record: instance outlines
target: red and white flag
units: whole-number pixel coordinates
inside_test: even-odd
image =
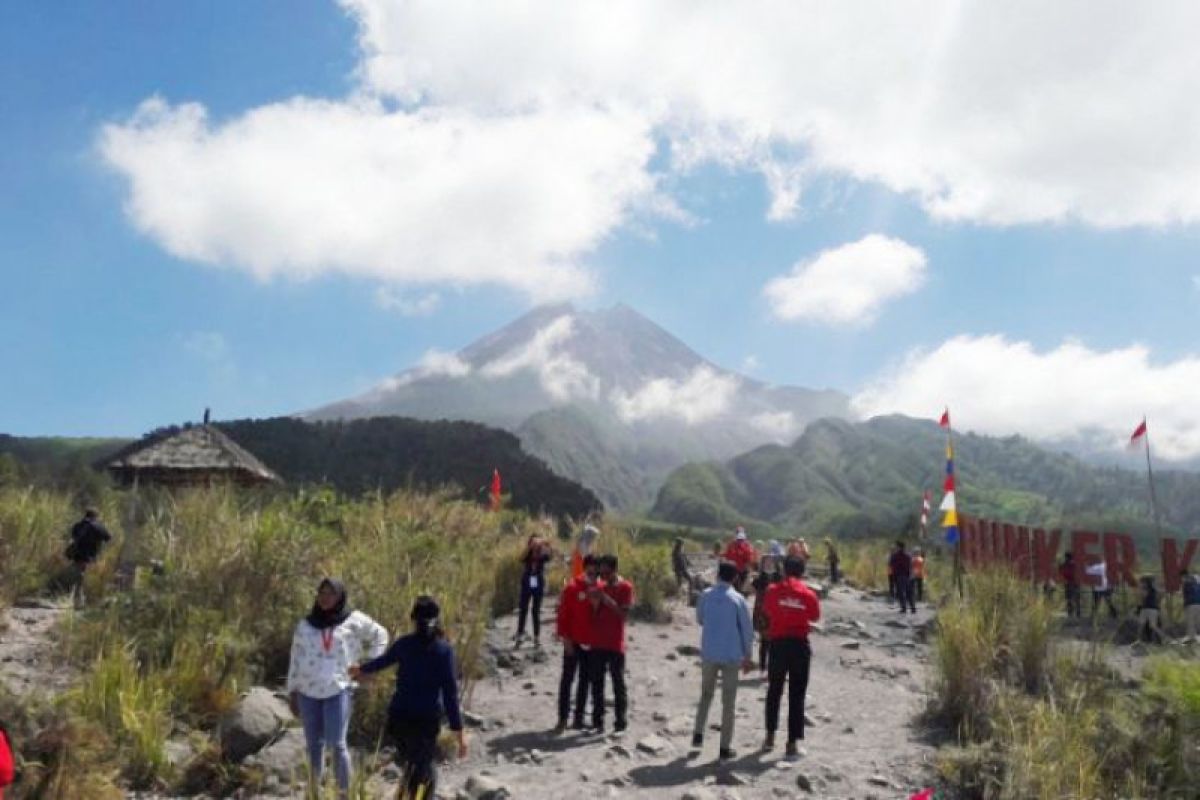
[[[923,494],[922,510],[920,520],[920,527],[923,534],[927,529],[928,521],[931,508],[931,494],[929,490],[925,490]]]
[[[1147,434],[1147,424],[1144,417],[1142,421],[1134,430],[1130,438],[1128,446],[1130,449],[1134,449],[1142,443]]]
[[[950,428],[951,424],[949,411],[948,410],[948,406],[944,411],[944,412],[939,421],[939,426],[943,428]]]

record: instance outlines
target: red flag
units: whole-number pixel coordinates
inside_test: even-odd
[[[495,511],[499,510],[501,502],[501,491],[502,487],[500,474],[498,469],[494,469],[489,492],[490,506],[491,510]]]
[[[943,428],[949,428],[951,424],[950,419],[948,408],[946,408],[944,412],[939,421],[939,426]]]
[[[1140,439],[1146,435],[1147,431],[1147,424],[1145,419],[1144,419],[1135,429],[1130,438],[1130,446],[1136,445]]]
[[[953,473],[946,475],[943,485],[943,492],[951,492],[955,491],[955,479]]]

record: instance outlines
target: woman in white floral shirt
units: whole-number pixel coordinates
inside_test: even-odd
[[[316,600],[309,615],[298,624],[294,634],[287,683],[292,709],[302,720],[307,746],[313,786],[320,786],[323,770],[323,751],[327,747],[331,750],[339,797],[348,797],[351,774],[351,764],[347,741],[353,683],[349,674],[349,666],[377,656],[386,651],[388,634],[385,628],[360,611],[352,611],[348,606],[346,589],[340,581],[327,577],[319,585]]]

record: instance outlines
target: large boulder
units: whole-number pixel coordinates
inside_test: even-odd
[[[219,721],[217,732],[224,756],[235,762],[239,762],[261,750],[277,736],[292,718],[288,705],[265,687],[253,687],[240,700],[237,705]]]
[[[304,777],[307,760],[306,741],[303,732],[295,727],[284,731],[282,735],[255,754],[247,757],[243,763],[247,766],[261,769],[266,776],[273,776],[285,785],[297,783]]]

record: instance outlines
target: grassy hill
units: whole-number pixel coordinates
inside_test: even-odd
[[[651,516],[678,524],[726,528],[739,523],[787,534],[857,536],[886,535],[915,529],[922,490],[932,489],[935,507],[941,496],[945,435],[934,423],[892,415],[858,423],[829,419],[812,424],[791,446],[763,446],[723,463],[690,464],[673,472],[660,490]],[[1069,455],[1053,453],[1018,436],[999,438],[967,434],[955,438],[960,511],[977,516],[1049,526],[1108,528],[1146,535],[1153,531],[1144,471],[1090,466]],[[1165,529],[1181,534],[1200,528],[1200,475],[1166,471],[1155,476]]]

